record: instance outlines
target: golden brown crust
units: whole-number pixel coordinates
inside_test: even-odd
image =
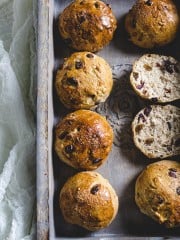
[[[109,5],[101,1],[97,0],[77,0],[72,2],[69,6],[67,6],[59,17],[59,28],[61,36],[65,39],[70,46],[77,50],[95,52],[102,48],[110,42],[113,37],[113,34],[116,28],[116,20]]]
[[[93,170],[100,166],[106,159],[112,147],[113,137],[113,131],[111,127],[104,117],[94,112],[87,110],[79,110],[69,114],[61,121],[57,125],[55,130],[56,134],[55,145],[55,149],[60,159],[69,165],[77,169]]]
[[[152,48],[158,46],[162,46],[167,44],[171,42],[175,37],[179,27],[179,18],[177,10],[175,4],[170,0],[137,0],[135,4],[129,12],[126,17],[125,22],[125,27],[130,36],[130,40],[135,44],[140,47],[145,48]]]
[[[180,226],[180,163],[174,161],[168,160],[163,160],[158,162],[151,164],[141,173],[137,179],[135,189],[135,200],[141,211],[155,220],[169,228]]]
[[[114,190],[107,180],[103,178],[100,174],[93,172],[82,172],[75,175],[68,180],[63,187],[60,193],[60,207],[63,215],[66,221],[72,224],[76,224],[81,226],[91,231],[94,231],[105,227],[109,225],[115,217],[117,213],[118,207],[118,198]]]
[[[110,93],[113,85],[112,72],[110,67],[108,63],[102,58],[96,55],[89,52],[77,52],[72,54],[69,58],[65,59],[63,66],[57,73],[55,86],[56,86],[57,93],[61,101],[67,108],[76,109],[89,109],[97,104],[106,100]]]

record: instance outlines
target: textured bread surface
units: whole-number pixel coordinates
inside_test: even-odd
[[[57,73],[55,86],[56,86],[57,93],[59,97],[62,102],[67,108],[76,109],[89,109],[97,104],[106,100],[110,93],[113,85],[112,72],[110,67],[108,63],[102,58],[96,55],[89,52],[77,52],[72,54],[69,58],[65,59],[63,66]]]
[[[167,157],[180,154],[180,109],[174,106],[170,105],[163,106],[157,105],[151,105],[141,110],[135,117],[132,123],[132,128],[134,143],[147,157],[152,158],[167,158]]]
[[[116,28],[116,19],[112,12],[110,5],[98,0],[77,0],[72,2],[69,6],[66,7],[59,17],[59,27],[60,33],[63,39],[73,48],[77,50],[95,52],[99,50],[109,43],[112,40],[114,32]]]
[[[55,131],[56,135],[55,144],[55,148],[56,152],[60,159],[69,165],[77,169],[93,170],[100,166],[106,159],[111,150],[113,141],[113,131],[110,125],[105,118],[97,113],[93,112],[89,110],[79,110],[69,114],[62,120],[57,124]]]
[[[148,165],[144,171],[140,174],[136,181],[135,190],[135,199],[136,203],[142,212],[157,221],[161,224],[163,224],[167,227],[176,227],[180,226],[180,163],[175,161],[167,160],[164,160]]]
[[[130,81],[136,93],[143,98],[159,102],[170,102],[175,100],[180,99],[180,63],[171,56],[165,56],[154,54],[146,54],[141,57],[133,64],[133,68],[130,77]]]
[[[172,0],[137,0],[130,11],[126,16],[125,23],[125,27],[129,35],[132,42],[138,46],[144,48],[151,48],[165,45],[173,41],[178,31],[179,25],[179,17],[178,12],[175,5]]]
[[[118,209],[118,198],[114,190],[108,181],[99,174],[95,172],[82,172],[75,175],[69,179],[65,184],[61,190],[60,195],[60,207],[63,215],[66,221],[72,224],[76,224],[85,228],[91,231],[94,231],[108,226],[116,216]]]

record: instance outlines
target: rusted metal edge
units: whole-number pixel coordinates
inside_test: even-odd
[[[50,79],[49,62],[50,47],[49,43],[50,33],[49,29],[50,27],[49,4],[51,0],[38,0],[38,25],[37,54],[38,58],[37,83],[37,166],[37,215],[37,240],[45,240],[49,239],[49,183],[48,160],[48,83]]]

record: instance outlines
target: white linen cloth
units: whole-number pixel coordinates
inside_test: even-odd
[[[35,50],[35,25],[36,21],[35,14],[35,0],[0,0],[0,240],[26,240],[35,239],[35,161],[35,85],[35,61],[36,57]]]

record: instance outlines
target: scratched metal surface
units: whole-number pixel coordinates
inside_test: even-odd
[[[37,158],[37,225],[38,239],[49,239],[54,240],[76,238],[90,239],[94,238],[99,239],[139,239],[141,236],[144,239],[158,239],[171,238],[178,239],[180,236],[180,229],[167,229],[160,225],[141,213],[135,204],[134,199],[134,186],[136,178],[143,168],[152,161],[143,156],[136,148],[133,143],[130,126],[133,118],[140,109],[148,104],[139,98],[132,90],[129,83],[129,76],[134,60],[145,53],[158,53],[172,56],[180,60],[180,48],[179,44],[180,36],[171,44],[163,48],[150,51],[141,49],[128,42],[128,37],[124,29],[124,17],[135,1],[131,0],[123,1],[113,0],[105,1],[111,4],[112,9],[118,20],[118,27],[112,42],[102,50],[97,53],[108,61],[112,68],[114,79],[114,87],[110,96],[106,102],[97,106],[94,110],[105,116],[113,128],[115,137],[114,140],[113,148],[105,164],[96,170],[109,180],[119,196],[119,210],[116,218],[110,226],[105,229],[92,233],[85,230],[77,226],[74,226],[65,222],[61,214],[58,201],[60,189],[68,178],[77,172],[59,160],[56,155],[53,149],[54,127],[59,119],[66,115],[69,111],[65,109],[58,99],[54,87],[54,78],[57,70],[63,62],[63,58],[68,56],[74,51],[66,46],[59,35],[57,24],[57,19],[62,10],[72,1],[68,0],[39,0],[39,30],[38,34],[39,38],[38,43],[38,102],[37,108],[39,112],[37,121],[38,125]]]

